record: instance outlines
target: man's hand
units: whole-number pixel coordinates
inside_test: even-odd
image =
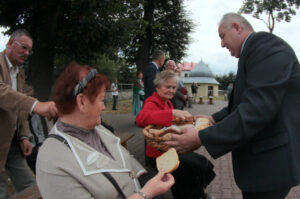
[[[50,102],[38,102],[35,106],[33,110],[33,112],[45,117],[49,120],[50,120],[57,117],[57,111],[58,113],[55,103],[52,101],[48,101]]]
[[[197,129],[196,129],[192,127],[188,127],[190,128],[185,128],[181,130],[182,134],[172,134],[172,136],[171,141],[166,141],[165,144],[169,145],[175,148],[178,153],[184,153],[192,151],[198,148],[202,145],[200,138],[199,138]]]
[[[27,156],[31,155],[32,151],[32,146],[30,142],[29,143],[29,139],[23,139],[21,142],[21,147],[23,152],[25,156]]]

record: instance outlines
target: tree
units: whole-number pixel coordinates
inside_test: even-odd
[[[163,50],[166,54],[168,59],[173,59],[178,62],[185,56],[185,51],[190,41],[188,35],[192,30],[193,25],[190,19],[187,18],[186,13],[183,6],[182,0],[145,0],[143,5],[144,14],[142,23],[140,27],[142,34],[137,34],[133,39],[132,44],[134,44],[135,48],[131,48],[124,51],[126,56],[128,57],[127,61],[132,64],[136,64],[138,71],[141,71],[146,64],[150,61],[150,57],[152,53],[155,49],[159,49]]]
[[[222,90],[226,90],[228,85],[230,84],[228,83],[233,83],[236,77],[236,74],[232,72],[227,73],[229,74],[224,74],[219,76],[217,75],[216,74],[215,78],[220,84],[219,89]]]
[[[10,34],[16,29],[21,28],[25,28],[32,34],[34,42],[33,49],[35,53],[30,58],[27,73],[29,83],[33,85],[37,97],[42,100],[48,100],[53,80],[54,69],[60,69],[62,66],[55,66],[54,63],[59,63],[66,64],[62,61],[70,60],[74,60],[80,63],[91,64],[100,55],[105,55],[112,60],[118,60],[118,49],[127,45],[131,38],[130,31],[134,31],[137,21],[132,20],[132,16],[141,14],[142,10],[138,5],[139,0],[105,0],[101,1],[93,0],[46,0],[42,1],[30,0],[26,1],[14,0],[2,0],[0,3],[0,25],[10,28],[6,33]],[[62,59],[55,62],[56,58],[67,57],[67,59]]]
[[[248,14],[253,13],[253,17],[260,19],[265,23],[271,33],[273,32],[275,25],[275,21],[276,19],[279,23],[282,19],[283,20],[287,22],[290,22],[292,15],[296,15],[296,12],[294,8],[298,9],[300,4],[300,0],[245,0],[242,6],[239,11],[240,13],[244,13]],[[266,13],[268,17],[267,21],[261,19],[261,15],[265,12]]]
[[[74,60],[82,64],[94,64],[101,57],[113,62],[112,67],[119,67],[119,63],[124,63],[123,67],[131,67],[136,64],[142,70],[143,64],[149,62],[149,56],[153,49],[160,48],[166,51],[173,59],[180,60],[184,55],[184,51],[188,42],[188,34],[191,28],[188,20],[184,19],[182,4],[182,0],[70,0],[45,0],[41,1],[33,0],[0,0],[0,26],[8,27],[7,35],[19,28],[25,28],[32,34],[34,41],[33,51],[36,52],[30,57],[27,73],[29,83],[33,85],[36,92],[36,98],[43,100],[48,100],[54,78],[64,67],[68,61]],[[116,76],[119,71],[113,71]]]

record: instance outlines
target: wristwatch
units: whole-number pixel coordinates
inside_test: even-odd
[[[143,197],[145,199],[149,199],[147,195],[144,193],[140,191],[137,191],[136,193]]]

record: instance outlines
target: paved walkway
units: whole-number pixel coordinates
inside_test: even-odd
[[[214,196],[215,199],[242,199],[241,192],[236,185],[234,180],[232,168],[231,155],[230,153],[223,156],[215,160],[211,158],[203,146],[197,151],[211,160],[215,167],[214,170],[216,173],[216,178],[212,182],[207,188],[207,192]],[[144,138],[140,128],[134,125],[135,118],[133,115],[129,114],[106,113],[102,115],[103,120],[107,122],[114,127],[116,133],[128,132],[137,133],[128,143],[128,149],[135,157],[138,160],[145,166],[144,153]],[[226,106],[226,102],[222,101],[216,101],[214,105],[204,104],[200,105],[195,103],[192,108],[187,108],[187,110],[194,115],[197,114],[205,114],[209,115],[219,110],[223,107]],[[300,199],[300,185],[292,189],[289,193],[287,199]],[[170,193],[166,193],[166,198],[172,198]]]

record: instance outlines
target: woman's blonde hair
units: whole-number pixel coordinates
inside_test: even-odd
[[[169,70],[164,70],[166,71],[163,71],[157,74],[154,80],[154,85],[157,89],[158,88],[165,82],[169,80],[174,80],[178,85],[179,79],[179,78],[177,74],[173,71]]]

